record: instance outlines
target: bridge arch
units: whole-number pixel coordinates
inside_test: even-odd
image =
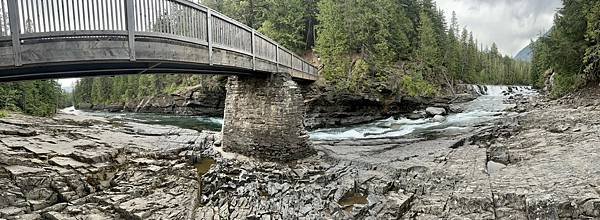
[[[234,75],[228,81],[223,132],[223,148],[246,155],[269,160],[287,161],[303,157],[312,153],[303,124],[303,99],[295,81],[314,81],[318,79],[317,68],[267,37],[244,25],[205,6],[184,0],[0,0],[0,82],[23,80],[153,73],[172,73],[223,74]]]
[[[185,0],[83,0],[79,1],[63,0],[0,0],[0,81],[8,81],[28,79],[37,79],[146,73],[199,73],[249,75],[259,75],[267,73],[280,72],[289,73],[293,78],[312,81],[317,80],[317,69],[308,62],[257,31],[202,5]]]

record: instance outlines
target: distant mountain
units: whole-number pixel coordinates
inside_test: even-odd
[[[533,52],[532,45],[534,43],[531,43],[521,50],[514,58],[518,60],[524,61],[531,62],[533,57]]]
[[[533,58],[533,44],[536,42],[532,42],[520,51],[514,58],[515,59],[523,61],[531,62]],[[550,28],[547,32],[542,35],[542,37],[549,37],[552,30],[552,28]]]

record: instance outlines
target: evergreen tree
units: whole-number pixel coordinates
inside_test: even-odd
[[[344,15],[345,11],[343,6],[344,0],[322,0],[318,3],[320,11],[319,9],[318,19],[320,23],[317,29],[318,36],[316,46],[316,52],[320,55],[322,63],[325,67],[323,74],[326,80],[334,82],[337,78],[341,78],[348,71],[350,44],[349,39],[350,32],[341,30],[345,30],[346,22]]]
[[[419,37],[420,42],[419,47],[417,52],[417,56],[428,65],[433,66],[439,63],[440,57],[440,51],[436,37],[433,27],[433,23],[425,11],[420,14]]]
[[[491,47],[490,52],[490,53],[492,57],[492,58],[500,56],[500,54],[497,46],[495,42],[494,42]]]
[[[584,60],[585,68],[585,72],[590,79],[594,80],[598,80],[600,76],[600,2],[597,2],[590,7],[592,7],[587,17],[587,21],[588,23],[586,35],[587,42],[589,46],[586,50]]]
[[[304,4],[304,0],[290,0],[286,1],[274,0],[267,0],[267,4],[270,8],[269,13],[265,13],[264,21],[262,22],[261,26],[258,30],[262,33],[270,37],[285,47],[293,50],[297,52],[300,52],[306,48],[306,29],[305,25],[308,18],[307,11]]]
[[[541,87],[547,76],[543,74],[550,70],[555,71],[554,84],[551,91],[554,96],[560,96],[574,90],[591,81],[597,81],[599,72],[598,61],[599,54],[598,50],[599,10],[598,1],[563,0],[564,7],[559,10],[555,19],[555,25],[547,36],[542,36],[534,45],[534,57],[531,72],[532,81],[536,82],[536,86]]]

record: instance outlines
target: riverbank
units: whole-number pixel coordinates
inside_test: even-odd
[[[190,154],[189,150],[207,135],[195,131],[166,126],[149,126],[141,124],[116,122],[97,117],[68,115],[59,115],[51,119],[26,116],[14,114],[0,120],[0,196],[5,199],[0,200],[0,218],[15,219],[68,219],[73,216],[104,219],[143,218],[151,215],[160,218],[187,219],[197,203],[198,181],[196,171],[187,158]]]
[[[393,117],[399,117],[429,107],[435,107],[444,108],[449,111],[452,104],[458,104],[471,101],[485,93],[485,86],[467,85],[458,85],[450,91],[444,91],[442,95],[435,97],[384,96],[378,95],[345,93],[333,91],[314,85],[302,85],[306,108],[305,127],[310,130],[324,128],[332,128],[356,125]],[[131,100],[123,103],[101,104],[78,103],[77,108],[81,110],[116,113],[148,113],[184,116],[222,117],[224,111],[225,89],[219,89],[207,90],[201,86],[193,86],[168,94],[151,96],[142,98],[138,100]]]
[[[231,218],[284,219],[304,217],[310,219],[329,218],[333,219],[388,218],[431,219],[465,218],[476,219],[517,219],[596,218],[600,216],[597,210],[600,198],[596,184],[599,170],[595,163],[600,157],[600,136],[595,120],[599,115],[598,90],[591,90],[558,100],[512,95],[506,101],[517,105],[501,119],[486,122],[466,134],[439,136],[434,139],[420,137],[355,139],[351,140],[320,140],[313,143],[319,154],[290,164],[281,164],[256,161],[238,155],[220,152],[218,134],[182,129],[170,126],[140,124],[87,116],[60,115],[52,119],[15,115],[0,120],[0,196],[6,199],[0,203],[0,218],[13,219],[19,216],[29,219],[108,218],[115,219],[198,219]]]
[[[0,196],[7,199],[0,203],[0,217],[8,219],[63,219],[88,218],[131,219],[212,219],[217,216],[227,219],[244,218],[286,219],[300,217],[312,219],[325,217],[334,219],[378,215],[390,217],[398,216],[415,197],[414,192],[402,190],[398,179],[404,172],[383,166],[379,169],[349,160],[336,159],[323,150],[313,157],[290,164],[266,163],[227,153],[220,153],[218,134],[181,129],[169,126],[146,125],[129,122],[119,122],[91,116],[60,115],[52,119],[38,118],[20,115],[12,115],[0,121],[0,179],[1,183]],[[376,212],[368,212],[376,205]]]

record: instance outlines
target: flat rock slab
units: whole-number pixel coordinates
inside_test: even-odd
[[[54,157],[49,160],[50,165],[51,164],[56,165],[63,167],[81,168],[90,166],[88,165],[90,164],[82,163],[71,158],[65,157]]]
[[[434,140],[416,141],[413,139],[395,139],[372,140],[372,144],[367,144],[363,141],[359,141],[366,144],[358,146],[348,141],[332,142],[317,142],[315,148],[324,152],[330,156],[337,159],[364,163],[372,165],[383,165],[393,167],[396,169],[407,169],[413,167],[435,167],[440,163],[436,160],[442,159],[452,151],[457,145],[461,145],[464,141],[465,137],[450,138]]]
[[[33,130],[15,125],[9,124],[0,124],[0,134],[5,135],[12,135],[24,137],[30,137],[38,135],[38,133],[34,130]]]
[[[4,138],[0,139],[0,141],[10,148],[18,148],[26,146],[31,144],[31,142],[25,139],[21,138],[5,137],[7,138]]]
[[[16,165],[14,166],[10,166],[4,167],[8,172],[15,176],[26,174],[33,174],[38,173],[46,171],[45,170],[41,168],[31,167]]]
[[[44,155],[53,153],[53,152],[49,150],[36,145],[28,144],[27,145],[23,145],[23,149],[24,148],[28,151],[33,153],[37,155]]]

